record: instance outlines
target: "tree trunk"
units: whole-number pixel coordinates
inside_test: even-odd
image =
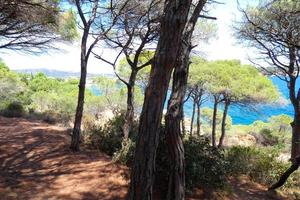
[[[300,157],[300,90],[299,88],[297,94],[295,93],[296,91],[295,89],[297,77],[293,74],[295,74],[295,64],[297,61],[297,53],[296,55],[297,50],[293,47],[289,47],[289,57],[290,61],[288,74],[290,79],[289,83],[288,84],[289,93],[289,97],[294,109],[294,120],[291,124],[292,128],[292,140],[291,155],[291,159],[292,163],[299,155]]]
[[[295,91],[296,79],[294,76],[290,75],[290,82],[288,86],[289,90],[289,97],[294,109],[294,119],[292,123],[291,122],[292,132],[292,139],[291,156],[291,160],[293,163],[293,160],[299,156],[300,156],[300,104],[300,88],[298,91],[296,96]]]
[[[200,102],[198,99],[197,106],[197,135],[200,136],[200,129],[201,127],[200,128],[201,124],[200,119],[201,115],[200,110]]]
[[[183,143],[181,138],[180,121],[182,116],[183,110],[184,99],[186,91],[189,67],[190,61],[190,53],[192,49],[191,41],[194,29],[196,23],[199,15],[206,1],[199,1],[184,31],[182,40],[179,52],[175,65],[175,69],[173,74],[173,78],[172,91],[171,96],[168,102],[168,107],[166,116],[165,120],[166,124],[166,140],[168,148],[169,158],[171,165],[169,179],[169,183],[167,196],[167,200],[185,200],[185,181],[184,150]]]
[[[224,109],[222,118],[221,131],[221,136],[219,140],[218,148],[222,148],[223,146],[225,136],[226,128],[226,122],[228,110],[230,103],[230,101],[229,100],[225,100],[224,105]]]
[[[287,171],[283,173],[278,182],[277,182],[271,186],[268,190],[274,190],[284,185],[287,180],[291,174],[299,168],[300,164],[300,156],[296,158],[295,158],[293,163],[289,169]]]
[[[293,162],[296,158],[300,156],[300,112],[298,115],[296,112],[294,119],[295,120],[291,123],[292,129],[292,139],[291,156],[291,161]]]
[[[193,135],[193,128],[194,120],[196,105],[195,101],[194,99],[193,108],[192,115],[190,129],[190,135]]]
[[[214,101],[213,112],[212,127],[212,146],[215,147],[216,147],[216,122],[217,118],[218,104],[218,97],[214,96]]]
[[[292,130],[292,134],[291,155],[291,160],[292,164],[290,168],[285,172],[282,174],[278,182],[272,185],[269,189],[269,190],[273,190],[278,188],[284,185],[290,175],[299,168],[300,164],[300,111],[300,104],[300,89],[298,89],[297,95],[295,94],[296,78],[294,75],[295,67],[294,65],[296,61],[296,58],[294,49],[290,49],[290,59],[289,74],[290,81],[287,87],[288,87],[289,91],[289,97],[294,109],[294,119],[292,123],[291,124]]]
[[[170,99],[169,103],[170,107],[169,112],[166,116],[166,140],[168,148],[168,152],[170,163],[170,168],[169,181],[167,197],[168,200],[183,200],[185,195],[185,181],[184,158],[184,149],[180,133],[180,118],[178,115],[178,109],[172,110],[173,106],[170,104],[176,105],[172,103],[178,99]]]
[[[75,118],[74,126],[72,134],[70,149],[75,152],[79,151],[80,149],[80,140],[81,124],[83,112],[84,105],[85,89],[87,70],[87,64],[88,60],[86,56],[86,50],[88,34],[88,30],[89,29],[85,30],[84,31],[81,42],[81,72],[80,76],[79,89],[77,105],[76,111]]]
[[[167,0],[165,3],[164,14],[161,21],[161,28],[160,35],[150,74],[149,84],[146,89],[144,103],[140,119],[139,129],[136,147],[134,163],[132,169],[130,186],[129,191],[129,200],[152,200],[152,189],[154,180],[154,176],[156,153],[158,143],[160,126],[162,117],[162,113],[171,75],[178,53],[181,42],[183,29],[184,29],[191,4],[191,0],[181,0],[175,1]]]
[[[134,118],[134,89],[137,72],[133,71],[131,73],[127,87],[127,107],[125,117],[125,121],[123,127],[123,129],[124,139],[128,139],[132,126]]]
[[[173,75],[172,93],[168,102],[168,106],[166,115],[165,119],[166,129],[166,140],[168,148],[168,152],[170,163],[169,185],[168,187],[167,200],[183,200],[185,196],[185,181],[184,158],[184,150],[183,143],[181,138],[180,121],[182,117],[183,100],[185,96],[187,83],[189,62],[190,47],[189,46],[190,41],[186,41],[186,43],[182,42],[178,58],[175,64],[175,69]]]

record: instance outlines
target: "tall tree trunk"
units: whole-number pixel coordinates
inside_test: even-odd
[[[292,166],[286,171],[283,173],[278,182],[272,185],[269,189],[269,190],[273,190],[278,188],[284,185],[290,175],[299,168],[300,164],[300,90],[299,88],[296,96],[295,91],[296,93],[295,88],[296,84],[297,76],[295,76],[295,72],[297,75],[297,72],[295,68],[295,63],[297,63],[297,49],[294,47],[290,47],[289,50],[289,64],[288,73],[287,73],[290,79],[290,80],[287,85],[287,86],[289,90],[289,97],[294,109],[294,119],[292,123],[291,122],[292,132],[291,157]]]
[[[200,116],[201,118],[200,107],[200,100],[198,100],[197,103],[197,135],[200,136],[200,132],[201,124],[200,119],[201,121]]]
[[[182,40],[180,48],[178,57],[175,64],[175,69],[173,74],[173,78],[172,91],[171,96],[168,102],[168,107],[166,116],[165,120],[166,124],[166,140],[168,148],[169,158],[171,165],[169,177],[169,183],[167,196],[167,200],[184,200],[185,196],[185,181],[184,150],[183,143],[181,138],[180,121],[182,116],[184,100],[185,95],[186,91],[189,67],[190,61],[190,53],[192,49],[191,41],[194,29],[196,23],[200,13],[206,1],[199,1],[191,17],[188,22],[183,34]]]
[[[168,149],[168,153],[170,162],[170,166],[169,183],[167,197],[168,200],[183,200],[185,192],[185,182],[184,159],[184,149],[181,137],[180,126],[181,105],[180,104],[184,95],[184,85],[181,84],[174,86],[173,82],[173,88],[170,100],[169,99],[167,113],[165,118],[166,130],[166,140]],[[178,69],[183,71],[179,72],[175,70],[173,81],[178,82],[178,75],[184,75],[184,73],[188,73],[182,69]]]
[[[164,13],[161,22],[161,28],[160,35],[150,74],[150,79],[145,94],[144,103],[140,119],[139,130],[136,147],[134,163],[132,169],[130,186],[129,191],[129,200],[152,200],[152,189],[154,180],[154,176],[156,153],[158,143],[160,126],[162,117],[162,113],[172,71],[175,64],[181,42],[183,30],[186,24],[187,18],[191,4],[191,0],[180,0],[176,1],[166,0],[165,4]]]
[[[292,129],[292,139],[291,156],[291,160],[293,163],[295,159],[300,156],[300,114],[298,110],[299,109],[298,106],[296,107],[297,111],[295,113],[293,122],[291,123]]]
[[[222,148],[223,146],[225,136],[226,128],[226,122],[228,110],[230,103],[230,101],[229,100],[225,100],[224,105],[224,109],[222,118],[221,131],[221,135],[219,141],[218,148]]]
[[[214,96],[214,101],[213,112],[212,127],[212,146],[215,147],[216,147],[216,123],[217,119],[218,105],[219,101],[218,103],[218,97]]]
[[[294,118],[292,124],[291,122],[292,132],[292,139],[291,156],[291,160],[293,163],[293,160],[300,156],[300,104],[300,88],[298,91],[296,96],[295,91],[296,79],[294,76],[290,75],[290,82],[288,86],[289,90],[289,94],[290,100],[293,106],[294,110]]]
[[[81,44],[81,71],[79,85],[79,89],[77,105],[76,111],[75,118],[74,126],[72,134],[71,143],[70,149],[76,152],[80,150],[80,140],[81,124],[83,112],[84,105],[85,89],[86,82],[87,68],[87,64],[88,60],[86,56],[87,41],[88,35],[88,30],[90,29],[85,29],[82,37]]]
[[[299,168],[300,164],[300,90],[299,88],[296,96],[295,92],[296,78],[294,75],[295,69],[296,56],[294,48],[290,48],[290,62],[289,71],[288,76],[289,74],[290,81],[288,84],[289,93],[289,97],[294,109],[294,119],[292,123],[291,122],[292,132],[291,157],[291,160],[292,164],[290,168],[282,174],[278,182],[277,182],[270,187],[269,190],[273,190],[278,188],[284,185],[290,175]]]
[[[195,100],[194,99],[193,108],[192,115],[190,127],[190,135],[193,135],[193,127],[195,114],[196,106]]]
[[[183,143],[181,138],[180,121],[182,114],[183,102],[186,90],[188,74],[189,60],[190,49],[188,40],[186,43],[182,42],[178,58],[175,64],[175,69],[173,75],[173,79],[172,90],[170,98],[168,102],[168,106],[167,111],[165,118],[166,130],[166,139],[168,150],[168,154],[170,162],[169,187],[168,187],[167,200],[183,200],[185,195],[185,181],[184,158],[184,150]]]
[[[127,107],[125,117],[125,121],[123,127],[123,129],[124,139],[128,139],[132,126],[134,118],[134,89],[137,72],[133,70],[130,76],[129,81],[127,85]]]
[[[299,155],[300,157],[300,89],[298,89],[297,95],[295,90],[296,82],[297,77],[294,75],[295,71],[295,64],[297,61],[296,53],[297,51],[294,47],[290,47],[289,50],[289,57],[290,61],[289,68],[289,75],[290,81],[288,85],[289,93],[289,97],[294,109],[294,120],[291,124],[292,128],[292,142],[291,155],[291,159],[292,163]]]

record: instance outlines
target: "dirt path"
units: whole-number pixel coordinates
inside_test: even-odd
[[[29,121],[25,119],[9,118],[0,117],[0,199],[3,200],[72,200],[120,200],[124,199],[127,191],[128,179],[128,170],[126,167],[112,163],[109,157],[98,152],[94,152],[83,149],[80,153],[73,154],[68,148],[70,137],[65,129],[38,121]],[[188,200],[205,199],[230,200],[281,200],[285,199],[266,192],[266,188],[258,184],[253,183],[246,179],[231,179],[232,188],[230,194],[224,196],[217,194],[209,197],[200,190],[195,192]]]
[[[102,199],[100,200],[124,199],[127,189],[127,182],[125,176],[127,171],[125,167],[117,165],[111,162],[110,158],[102,154],[95,152],[91,152],[84,150],[76,155],[68,150],[69,141],[69,137],[66,131],[62,128],[39,122],[33,122],[23,119],[11,119],[0,117],[0,164],[1,168],[0,175],[0,199],[40,200],[41,199],[70,199],[74,200],[81,199],[87,200]]]

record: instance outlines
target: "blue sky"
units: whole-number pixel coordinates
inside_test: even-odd
[[[238,45],[232,34],[232,23],[237,20],[239,20],[240,15],[237,8],[237,4],[236,0],[221,0],[219,1],[225,4],[218,4],[209,8],[211,16],[218,17],[216,22],[218,26],[217,38],[209,43],[211,44],[199,44],[200,49],[205,52],[205,56],[208,60],[225,59],[238,59],[242,61],[242,63],[248,63],[248,56],[252,53],[250,49]],[[29,55],[25,55],[9,51],[1,54],[1,57],[11,69],[41,68],[53,69],[67,71],[80,71],[80,48],[79,41],[69,44],[56,44],[63,51],[58,51],[56,52],[52,51],[46,54],[37,56]],[[105,74],[113,72],[111,67],[104,63],[92,57],[89,61],[88,72],[91,73],[103,73]],[[114,56],[115,52],[109,49],[102,49],[103,55],[108,58]],[[238,1],[243,5],[250,1],[243,0]]]

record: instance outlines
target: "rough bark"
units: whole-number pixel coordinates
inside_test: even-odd
[[[300,156],[300,112],[299,114],[295,114],[294,120],[291,124],[292,128],[292,140],[291,157],[291,161],[293,162],[296,158]]]
[[[173,79],[172,90],[170,98],[168,102],[168,106],[165,120],[166,126],[166,143],[167,141],[169,159],[171,164],[170,170],[168,191],[167,196],[167,200],[184,200],[185,194],[185,180],[184,157],[184,150],[183,143],[181,138],[180,121],[182,115],[182,111],[187,85],[188,73],[190,61],[190,53],[192,49],[191,41],[195,25],[197,21],[199,15],[206,1],[199,1],[188,22],[183,34],[183,36],[177,59],[175,65],[175,69],[173,75]]]
[[[123,127],[123,129],[124,139],[128,139],[132,126],[134,118],[134,89],[137,72],[133,71],[130,76],[129,81],[127,85],[127,107],[125,117],[125,121]]]
[[[168,0],[165,2],[164,15],[161,21],[161,31],[150,74],[150,79],[145,94],[144,103],[140,119],[139,130],[136,147],[135,157],[131,177],[129,192],[129,200],[152,200],[152,191],[154,176],[156,154],[157,144],[158,146],[159,131],[162,117],[162,113],[172,71],[177,57],[179,48],[181,43],[182,33],[186,23],[191,4],[191,0],[182,0],[174,1]]]
[[[168,149],[168,153],[170,162],[170,166],[169,183],[167,197],[168,200],[183,200],[185,195],[185,182],[184,159],[184,149],[181,137],[180,122],[182,111],[181,112],[184,97],[186,90],[188,73],[189,57],[190,52],[189,47],[182,43],[180,49],[178,58],[175,64],[175,69],[173,75],[173,79],[172,92],[170,98],[168,102],[168,106],[166,115],[165,119],[166,129],[166,140]]]
[[[212,126],[212,146],[215,147],[216,147],[216,123],[217,117],[218,105],[219,101],[218,103],[218,97],[214,96],[214,102],[213,111]]]
[[[224,103],[224,109],[222,118],[221,131],[221,135],[219,141],[218,148],[222,148],[223,146],[225,136],[226,128],[226,122],[228,110],[230,103],[230,101],[229,100],[225,100]]]
[[[170,161],[170,168],[169,181],[167,197],[168,200],[183,200],[185,193],[185,181],[184,158],[184,149],[183,144],[180,133],[180,119],[177,113],[178,109],[171,106],[170,109],[171,112],[167,113],[166,118],[166,140],[168,148],[168,153]],[[177,100],[173,98],[169,100],[169,105],[173,104],[175,106],[173,102]]]
[[[80,149],[80,140],[81,124],[83,112],[84,104],[85,89],[87,70],[87,64],[86,51],[87,45],[88,31],[85,31],[82,37],[81,46],[81,70],[79,86],[78,85],[79,89],[77,104],[75,118],[73,130],[71,140],[71,144],[70,149],[75,152],[79,151]]]

